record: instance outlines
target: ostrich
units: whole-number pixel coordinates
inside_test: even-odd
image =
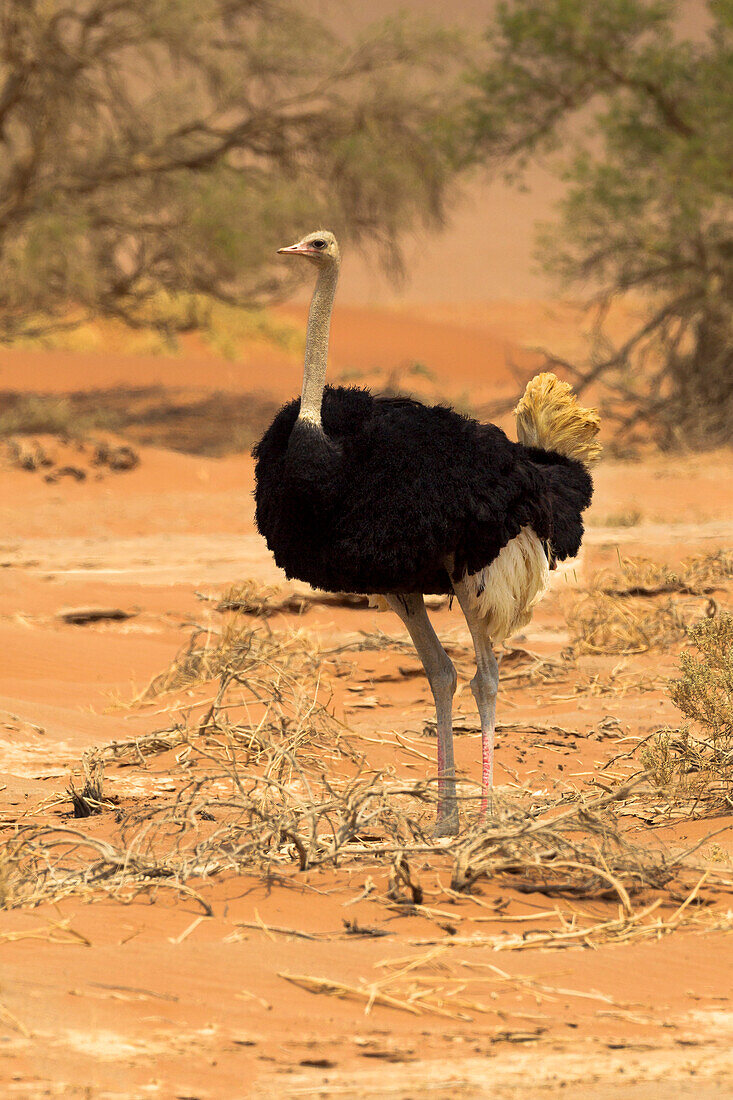
[[[459,828],[452,732],[452,703],[457,675],[426,614],[424,594],[454,594],[466,619],[476,653],[476,673],[471,683],[479,714],[482,738],[482,813],[490,806],[498,667],[493,647],[530,621],[532,608],[544,592],[556,560],[577,555],[583,532],[582,513],[591,501],[592,481],[587,467],[599,456],[597,412],[580,407],[569,385],[546,373],[532,378],[516,410],[519,443],[512,442],[499,427],[470,419],[445,406],[430,406],[406,397],[375,397],[365,389],[325,386],[330,320],[340,265],[339,246],[332,232],[317,230],[279,253],[307,259],[318,271],[309,313],[302,394],[284,406],[254,448],[256,524],[285,575],[324,590],[381,595],[406,626],[424,668],[435,701],[438,751],[438,803],[435,836],[455,835]]]

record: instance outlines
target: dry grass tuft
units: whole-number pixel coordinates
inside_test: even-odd
[[[104,797],[104,766],[100,757],[96,754],[82,757],[83,786],[77,788],[72,777],[69,784],[68,793],[72,803],[74,818],[86,818],[114,808],[113,804]]]
[[[676,796],[693,799],[693,809],[733,808],[733,617],[727,613],[702,621],[689,629],[689,639],[697,653],[683,653],[680,658],[681,675],[670,683],[670,695],[674,704],[692,724],[680,729],[659,731],[643,748],[640,759],[660,788],[671,788]]]
[[[659,605],[650,606],[648,601],[637,599],[619,599],[595,590],[577,602],[568,615],[568,623],[573,636],[573,648],[576,653],[628,655],[665,647],[682,640],[685,636],[687,622],[684,611],[676,601],[668,600]]]
[[[280,586],[265,586],[255,580],[249,579],[232,586],[226,591],[216,605],[217,612],[228,612],[232,611],[259,617],[269,617],[276,613],[290,613],[303,614],[315,605],[340,606],[364,608],[369,606],[369,596],[350,593],[334,593],[317,591],[307,592],[289,592]]]
[[[569,610],[568,621],[573,637],[573,652],[578,653],[629,655],[667,647],[684,640],[690,623],[716,613],[716,604],[709,595],[733,579],[733,552],[721,551],[686,559],[677,571],[642,558],[622,560],[620,577],[607,571],[595,577],[587,593]]]
[[[596,578],[595,585],[608,595],[623,598],[639,596],[652,596],[670,593],[693,595],[706,595],[733,579],[733,551],[717,550],[707,554],[686,558],[676,570],[663,563],[657,563],[645,558],[628,558],[621,561],[621,577],[606,573]]]
[[[311,754],[348,753],[340,743],[343,728],[329,709],[330,688],[322,682],[323,654],[310,635],[303,631],[276,633],[239,615],[232,615],[219,632],[197,630],[169,668],[154,679],[140,698],[147,701],[163,694],[185,690],[195,698],[196,715],[168,730],[158,731],[150,738],[109,746],[117,759],[138,759],[182,745],[188,763],[195,752],[206,754],[198,765],[205,767],[209,752],[214,751],[213,764],[221,754],[226,773],[225,785],[236,780],[236,768],[264,764],[266,775],[291,778],[294,770],[311,763]]]
[[[142,699],[149,699],[167,692],[176,691],[204,683],[230,673],[244,679],[254,670],[270,669],[276,673],[307,677],[318,668],[320,652],[311,637],[301,630],[285,636],[259,627],[240,614],[235,614],[225,620],[221,630],[199,628],[193,632],[188,644],[176,657],[169,668],[154,678],[143,693]]]
[[[643,513],[637,509],[629,509],[625,511],[610,514],[602,520],[597,520],[595,526],[604,526],[620,528],[628,528],[637,526],[641,521],[643,517]]]
[[[216,610],[220,612],[235,612],[260,617],[268,617],[277,612],[294,612],[300,615],[309,607],[307,598],[284,592],[280,586],[263,585],[254,580],[246,580],[227,589],[216,605]]]

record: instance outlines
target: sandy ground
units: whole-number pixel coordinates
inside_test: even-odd
[[[521,894],[505,882],[482,882],[475,894],[444,900],[432,867],[424,872],[426,912],[375,901],[367,880],[380,872],[359,866],[341,871],[311,870],[264,882],[256,876],[225,875],[195,884],[207,907],[164,888],[124,901],[97,894],[0,914],[0,1091],[4,1096],[155,1097],[537,1097],[559,1089],[579,1100],[733,1096],[733,954],[729,932],[691,929],[648,941],[553,950],[500,950],[489,945],[450,946],[451,965],[490,975],[481,991],[493,1011],[460,1019],[419,1014],[316,995],[285,981],[283,973],[319,976],[354,985],[379,973],[379,964],[448,944],[456,934],[500,937],[523,927],[542,927],[555,902],[539,894]],[[168,666],[195,626],[217,620],[206,597],[248,577],[269,584],[281,579],[253,527],[250,456],[214,460],[143,448],[136,470],[94,472],[83,450],[72,457],[88,476],[45,482],[43,472],[0,468],[0,821],[9,836],[18,822],[46,821],[111,832],[114,814],[74,823],[65,789],[85,750],[163,728],[180,700],[129,705],[149,680]],[[601,464],[582,560],[561,575],[518,644],[555,658],[570,640],[563,610],[592,571],[630,553],[676,563],[689,554],[730,546],[733,533],[733,468],[729,454]],[[631,739],[676,720],[663,688],[586,691],[593,675],[607,675],[619,658],[583,661],[564,683],[501,688],[499,721],[577,730],[569,744],[508,731],[498,734],[498,783],[538,787],[568,781],[587,786]],[[337,310],[334,344],[334,371],[393,369],[411,358],[428,362],[441,392],[456,399],[466,388],[479,404],[508,387],[507,360],[533,341],[519,308],[498,324],[496,308],[464,316],[426,318],[384,310]],[[139,359],[33,352],[7,354],[2,364],[2,388],[44,392],[105,388],[117,382],[268,392],[281,399],[298,389],[297,359],[256,346],[242,362],[228,364],[205,356]],[[422,731],[431,709],[428,688],[410,655],[384,650],[355,654],[333,703],[372,762],[414,779],[434,769],[435,742]],[[399,623],[368,610],[315,605],[305,615],[279,614],[267,621],[276,632],[303,627],[326,647],[377,629],[400,636]],[[176,760],[170,753],[143,766],[110,768],[106,779],[121,808],[151,803],[176,787]],[[733,822],[673,820],[652,828],[632,816],[628,836],[678,850]],[[480,747],[471,697],[462,666],[456,760],[463,775],[478,779]],[[630,677],[670,675],[677,651],[624,658]],[[92,606],[130,612],[128,619],[74,625],[63,620],[66,609]],[[468,636],[458,610],[442,607],[432,614],[439,635],[465,641]],[[597,918],[617,912],[607,901],[578,906]],[[357,936],[344,932],[346,918],[385,934]],[[724,861],[733,850],[732,829],[714,838]]]

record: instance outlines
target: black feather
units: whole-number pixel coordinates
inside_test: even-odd
[[[583,464],[556,453],[513,443],[498,426],[479,423],[443,406],[428,406],[407,398],[376,398],[363,389],[326,386],[323,399],[322,428],[298,420],[299,398],[283,406],[255,448],[256,524],[285,574],[325,590],[367,593],[450,593],[452,589],[444,561],[452,557],[455,577],[477,572],[492,562],[504,546],[528,524],[559,560],[577,554],[583,533],[582,513],[591,501],[592,481]]]

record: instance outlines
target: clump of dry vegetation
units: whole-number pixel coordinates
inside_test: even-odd
[[[451,886],[441,888],[448,902],[467,897],[478,882],[498,878],[505,888],[546,895],[554,899],[614,900],[619,906],[614,916],[566,921],[557,910],[560,926],[533,930],[508,939],[496,934],[483,940],[495,949],[562,948],[665,934],[680,925],[683,911],[699,890],[699,870],[658,850],[636,846],[623,839],[611,810],[628,795],[628,787],[594,800],[581,799],[568,807],[551,798],[540,804],[527,793],[513,803],[500,805],[493,820],[475,823],[451,842],[432,840],[429,830],[434,820],[435,792],[431,782],[399,784],[394,777],[362,769],[350,778],[328,776],[313,763],[292,758],[289,778],[272,774],[270,750],[262,745],[257,773],[229,743],[226,750],[212,739],[200,749],[189,741],[184,759],[189,778],[174,797],[129,818],[121,826],[117,841],[111,842],[70,827],[24,827],[4,847],[0,887],[4,908],[28,906],[73,895],[90,897],[102,890],[124,901],[139,893],[170,889],[196,900],[208,914],[212,911],[201,889],[206,880],[231,873],[282,879],[314,867],[366,866],[372,876],[381,872],[392,882],[386,893],[369,895],[395,913],[420,914],[439,921],[447,915],[427,905],[415,869],[446,868]],[[682,898],[689,899],[672,917],[649,922],[650,915]],[[638,908],[634,899],[648,897]]]
[[[96,753],[82,758],[83,783],[80,787],[76,786],[73,777],[69,783],[68,792],[73,808],[73,817],[78,818],[83,818],[102,813],[106,809],[111,809],[113,804],[104,797],[104,766],[102,761]]]
[[[227,676],[236,676],[242,684],[249,684],[249,676],[255,670],[261,673],[264,668],[270,675],[266,685],[276,690],[281,676],[286,674],[292,683],[299,676],[305,686],[318,666],[319,649],[312,637],[302,631],[276,635],[268,629],[259,629],[242,616],[235,614],[227,618],[220,629],[197,628],[193,632],[188,643],[178,654],[169,667],[153,679],[143,694],[144,699]]]
[[[672,568],[665,563],[659,563],[643,558],[623,558],[620,563],[620,577],[605,573],[596,578],[596,586],[607,595],[623,598],[638,596],[653,596],[669,593],[693,595],[706,595],[716,590],[733,578],[733,551],[720,549],[703,555],[692,556],[684,560],[678,568]]]
[[[38,434],[59,435],[65,438],[83,439],[96,430],[113,430],[116,426],[115,418],[104,405],[95,408],[93,398],[83,403],[74,399],[79,395],[64,395],[4,392],[0,394],[0,438]]]
[[[0,439],[38,435],[56,435],[63,439],[84,440],[101,431],[115,432],[138,444],[162,447],[180,452],[217,457],[247,451],[269,423],[278,406],[268,395],[256,393],[240,394],[216,392],[194,397],[189,393],[159,386],[142,387],[116,387],[105,390],[79,391],[60,395],[0,392]]]
[[[232,611],[259,617],[269,617],[274,614],[286,612],[300,614],[307,612],[314,605],[344,606],[351,607],[368,607],[370,598],[366,595],[317,591],[289,591],[278,585],[263,585],[254,579],[248,579],[231,586],[226,590],[216,604],[216,610],[220,612]]]
[[[554,806],[544,807],[533,813],[520,803],[501,806],[488,828],[480,829],[457,845],[452,884],[455,889],[468,889],[478,878],[505,875],[519,891],[589,898],[610,896],[618,899],[627,912],[631,911],[630,896],[647,887],[663,888],[673,876],[672,865],[661,852],[631,845],[621,835],[609,808],[626,797],[630,790],[622,789],[590,802],[582,800],[559,813]]]
[[[681,728],[661,730],[642,750],[642,762],[658,786],[672,789],[678,797],[692,799],[695,809],[733,807],[733,617],[727,613],[701,621],[689,629],[688,635],[695,652],[684,652],[680,658],[680,676],[670,682],[670,695],[674,703],[691,724]]]
[[[636,850],[622,839],[607,809],[618,795],[562,807],[557,799],[520,795],[514,803],[499,804],[491,821],[476,819],[461,836],[448,843],[432,839],[437,797],[436,776],[405,782],[389,771],[373,770],[364,756],[353,749],[348,732],[329,707],[328,658],[303,631],[279,635],[234,615],[219,633],[197,631],[171,667],[153,681],[143,698],[159,700],[166,691],[186,692],[191,704],[182,721],[144,738],[114,743],[88,763],[87,774],[100,777],[102,760],[148,768],[154,756],[175,751],[175,760],[166,762],[166,774],[172,776],[176,790],[122,816],[114,841],[68,826],[22,826],[4,847],[3,904],[14,907],[102,889],[121,897],[166,886],[198,898],[196,883],[220,874],[285,875],[298,870],[360,862],[394,871],[394,888],[385,903],[402,908],[421,904],[422,896],[409,871],[408,859],[435,859],[449,868],[453,890],[468,892],[479,879],[499,876],[516,888],[575,898],[615,897],[630,912],[631,898],[643,889],[663,889],[678,870],[662,853]],[[468,812],[478,807],[479,792],[463,784],[461,793]]]
[[[643,513],[639,509],[632,508],[619,512],[610,514],[602,519],[595,519],[595,516],[591,521],[594,526],[603,526],[621,528],[630,528],[638,525],[641,521],[643,517]]]
[[[108,441],[86,442],[59,431],[50,445],[45,438],[21,435],[11,436],[3,442],[0,438],[0,464],[29,472],[41,472],[46,483],[55,483],[64,478],[70,478],[78,482],[84,482],[90,475],[99,480],[109,472],[120,473],[135,469],[140,463],[140,457],[133,448],[125,444],[119,445]],[[2,433],[2,426],[0,422],[0,437]]]
[[[638,600],[621,600],[599,591],[593,591],[579,601],[569,612],[568,621],[573,637],[574,650],[579,653],[602,654],[633,654],[667,646],[684,638],[686,624],[685,611],[672,599],[650,607],[648,603]]]
[[[374,769],[330,704],[333,679],[343,671],[344,647],[326,652],[304,631],[274,633],[265,623],[232,614],[218,631],[197,630],[167,670],[152,681],[139,703],[164,707],[181,718],[146,736],[113,743],[83,761],[84,775],[97,787],[72,792],[90,812],[115,810],[115,825],[101,837],[93,816],[80,823],[22,824],[6,842],[0,856],[0,905],[9,909],[72,896],[91,897],[103,890],[124,901],[139,893],[171,889],[192,898],[210,912],[203,886],[210,878],[233,874],[283,879],[310,868],[362,866],[389,883],[383,895],[373,896],[391,911],[434,916],[419,878],[424,868],[440,872],[446,899],[468,899],[479,882],[494,878],[518,892],[541,892],[554,899],[612,899],[620,904],[617,918],[547,931],[525,942],[557,947],[653,933],[647,915],[689,888],[694,869],[659,850],[637,847],[623,837],[614,812],[628,796],[629,786],[594,798],[571,792],[555,795],[517,790],[511,802],[496,797],[491,819],[479,817],[479,789],[461,781],[465,829],[450,841],[433,839],[438,780],[426,762],[424,779],[403,779],[392,769]],[[167,783],[153,798],[130,803],[102,792],[102,764],[118,770],[107,786],[114,793],[120,767],[137,767],[153,781],[158,764]],[[636,909],[635,898],[651,892],[657,899]],[[523,652],[515,661],[526,666]]]
[[[301,614],[308,609],[309,603],[307,597],[283,592],[282,586],[272,585],[261,585],[257,581],[249,579],[229,587],[223,594],[215,606],[218,612],[238,612],[259,617],[268,617],[279,612],[293,612]]]
[[[139,699],[144,702],[174,692],[186,692],[193,702],[186,720],[147,738],[109,746],[109,751],[119,759],[126,753],[138,758],[179,745],[188,746],[182,757],[205,768],[212,747],[215,755],[222,753],[226,773],[239,791],[236,768],[263,765],[266,787],[270,776],[277,775],[279,781],[311,762],[311,748],[317,747],[316,759],[332,750],[337,756],[347,751],[340,743],[343,728],[329,708],[330,688],[322,679],[322,652],[316,641],[303,630],[276,634],[238,614],[228,617],[219,631],[197,629],[186,647],[177,655],[170,667],[153,679]],[[235,771],[229,776],[230,763]]]
[[[569,610],[568,621],[573,637],[574,653],[605,654],[633,654],[666,647],[685,639],[688,626],[695,621],[715,614],[716,605],[710,594],[729,583],[733,575],[733,552],[717,551],[686,559],[677,570],[640,557],[622,560],[620,575],[605,571],[594,578],[587,593]]]

